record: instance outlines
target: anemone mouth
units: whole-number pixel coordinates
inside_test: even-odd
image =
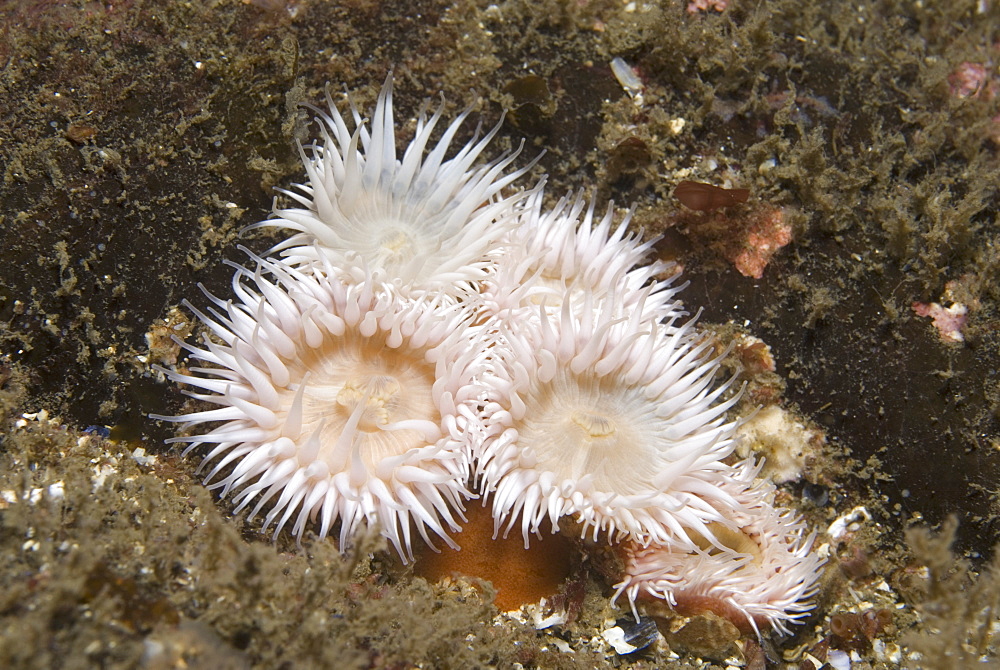
[[[389,227],[379,235],[377,247],[373,255],[381,260],[382,265],[388,268],[394,265],[401,265],[404,260],[419,255],[419,248],[410,230],[397,225]]]
[[[649,490],[650,473],[657,471],[662,453],[670,447],[657,432],[655,404],[648,401],[640,386],[624,384],[610,375],[603,378],[576,374],[562,367],[549,382],[536,382],[523,398],[529,410],[513,426],[523,444],[537,461],[536,468],[552,474],[557,482],[578,482],[588,477],[595,489],[608,494],[624,496],[636,495]]]
[[[314,433],[319,435],[321,446],[317,457],[335,469],[345,467],[345,455],[338,446],[349,447],[360,456],[367,470],[375,471],[385,459],[402,456],[409,451],[433,445],[440,434],[432,429],[441,425],[442,415],[434,398],[435,366],[426,360],[426,352],[419,349],[396,349],[386,346],[384,335],[364,337],[357,333],[347,333],[332,347],[315,349],[304,353],[297,362],[304,378],[308,370],[308,378],[303,382],[300,439],[304,440]],[[424,430],[402,427],[419,421]]]

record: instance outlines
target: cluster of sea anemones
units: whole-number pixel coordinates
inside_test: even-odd
[[[648,594],[678,605],[709,597],[730,606],[754,627],[763,620],[780,628],[806,613],[818,566],[800,520],[773,505],[773,488],[759,481],[754,463],[729,464],[737,422],[725,416],[738,397],[730,379],[717,383],[721,354],[713,339],[699,332],[676,298],[675,268],[661,262],[643,264],[653,244],[628,231],[629,216],[616,225],[612,208],[598,221],[582,196],[568,196],[546,211],[542,185],[508,194],[505,189],[529,168],[507,171],[518,150],[481,165],[477,160],[498,130],[474,138],[449,156],[449,147],[469,112],[463,112],[432,141],[443,112],[420,113],[412,141],[398,158],[389,80],[368,123],[353,106],[347,120],[328,97],[329,109],[317,111],[322,141],[301,151],[309,181],[286,192],[300,207],[276,208],[273,217],[259,224],[294,231],[262,257],[249,253],[251,268],[236,266],[230,300],[206,293],[212,305],[205,312],[186,304],[207,327],[200,344],[182,343],[198,366],[164,371],[170,379],[201,390],[190,395],[219,407],[161,419],[186,423],[187,451],[209,444],[207,482],[253,516],[266,510],[263,527],[289,528],[299,540],[310,527],[321,537],[336,532],[345,549],[360,524],[377,524],[404,561],[412,558],[416,533],[431,547],[436,540],[454,547],[466,501],[479,495],[491,504],[496,533],[519,525],[526,545],[547,521],[553,533],[567,516],[588,532],[620,544],[628,569],[619,589],[633,602]]]

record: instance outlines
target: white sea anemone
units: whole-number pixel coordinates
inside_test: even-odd
[[[649,317],[663,319],[682,314],[681,303],[674,297],[684,286],[671,286],[678,273],[675,265],[659,261],[643,264],[658,238],[642,241],[641,236],[627,231],[633,214],[630,210],[612,230],[615,218],[614,206],[610,203],[603,217],[594,224],[594,201],[588,205],[582,193],[562,197],[551,210],[543,209],[544,192],[540,190],[529,195],[521,212],[518,224],[510,234],[489,276],[483,284],[481,312],[485,315],[499,316],[515,326],[521,320],[535,318],[537,305],[544,302],[550,311],[558,312],[565,295],[574,300],[574,311],[580,311],[587,296],[596,302],[612,298],[621,300],[626,311],[631,310],[640,296],[645,297],[644,310]],[[640,290],[652,284],[648,294]]]
[[[480,138],[478,129],[473,138],[449,158],[448,148],[471,110],[466,109],[449,124],[433,148],[427,150],[443,112],[440,107],[428,118],[425,109],[417,118],[415,134],[400,160],[396,156],[391,77],[380,91],[369,129],[352,102],[353,132],[327,93],[328,111],[315,109],[323,141],[300,151],[309,181],[284,192],[303,207],[276,209],[273,217],[256,225],[286,228],[298,232],[273,248],[270,253],[280,253],[286,263],[300,265],[324,259],[358,282],[369,272],[375,281],[407,295],[465,295],[471,283],[482,279],[490,263],[486,255],[513,226],[524,192],[502,197],[501,190],[528,171],[529,166],[504,174],[521,150],[505,153],[489,163],[476,165],[476,161],[498,132],[499,124]]]
[[[506,380],[494,383],[497,399],[484,405],[484,424],[489,433],[479,465],[483,492],[491,495],[497,529],[508,517],[507,532],[520,514],[524,541],[548,517],[553,529],[563,515],[576,515],[585,530],[606,531],[609,537],[626,537],[694,548],[689,531],[711,536],[707,524],[726,521],[712,503],[737,504],[715,483],[728,467],[720,461],[732,452],[735,423],[723,416],[736,398],[717,403],[732,381],[712,387],[720,357],[712,355],[712,342],[694,332],[693,322],[675,325],[676,315],[665,324],[644,317],[643,297],[628,301],[636,307],[623,312],[621,302],[584,300],[584,308],[575,314],[567,297],[555,316],[539,305],[537,328],[506,336]]]
[[[206,390],[191,396],[222,407],[173,417],[154,417],[193,425],[222,422],[211,430],[173,439],[191,444],[185,453],[203,444],[215,444],[201,465],[214,464],[205,481],[224,475],[213,484],[224,496],[234,490],[237,513],[254,503],[250,518],[275,499],[262,527],[275,523],[275,535],[292,519],[292,533],[301,539],[308,521],[317,520],[319,537],[325,537],[339,520],[341,548],[345,548],[361,522],[381,524],[382,531],[405,561],[412,557],[411,522],[427,543],[434,546],[427,530],[455,547],[446,530],[459,531],[455,516],[462,517],[469,466],[463,423],[474,414],[475,406],[464,407],[479,355],[463,335],[466,313],[453,306],[442,307],[433,300],[402,301],[394,296],[373,293],[371,282],[347,286],[317,265],[298,269],[254,256],[255,272],[238,266],[232,283],[237,302],[208,296],[216,305],[205,314],[187,304],[210,329],[215,338],[204,336],[202,346],[184,345],[191,357],[210,366],[191,368],[190,373],[164,371],[172,380]]]
[[[696,551],[684,551],[676,547],[653,544],[646,546],[633,542],[624,544],[626,573],[616,592],[615,599],[626,592],[634,610],[636,599],[643,595],[662,598],[683,612],[710,611],[729,618],[742,628],[750,628],[759,633],[759,626],[765,624],[782,633],[788,633],[787,624],[801,620],[812,608],[811,598],[816,590],[823,560],[811,552],[815,534],[807,532],[804,522],[790,511],[775,507],[773,503],[774,489],[770,483],[756,479],[760,466],[748,459],[735,467],[732,475],[721,480],[720,486],[740,502],[739,507],[718,508],[737,528],[712,527],[717,543],[698,542]]]

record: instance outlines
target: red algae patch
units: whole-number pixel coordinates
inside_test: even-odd
[[[792,241],[792,230],[786,219],[783,208],[761,207],[748,216],[742,246],[727,253],[727,257],[742,275],[758,279],[762,278],[764,269],[779,249]]]

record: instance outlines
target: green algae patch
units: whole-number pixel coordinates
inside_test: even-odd
[[[488,643],[474,650],[466,639],[487,636],[492,610],[489,589],[452,593],[418,579],[399,580],[367,556],[385,548],[375,535],[361,538],[356,552],[342,557],[332,542],[316,542],[299,551],[244,536],[203,487],[192,480],[170,456],[150,457],[138,448],[70,430],[41,413],[20,419],[5,436],[0,479],[0,583],[6,585],[0,603],[0,663],[5,667],[177,667],[182,661],[197,667],[278,667],[282,662],[321,667],[363,668],[424,663],[437,667],[471,667],[482,663],[491,652]]]

